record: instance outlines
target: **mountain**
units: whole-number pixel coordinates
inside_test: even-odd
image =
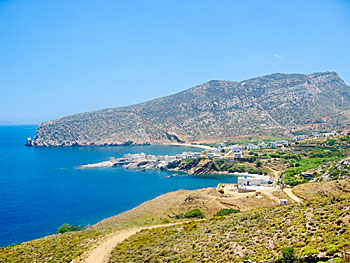
[[[78,114],[43,123],[38,128],[33,142],[34,146],[110,145],[151,144],[173,142],[199,142],[233,138],[240,135],[255,135],[286,133],[296,129],[331,129],[350,124],[350,87],[334,72],[324,72],[307,75],[301,74],[285,74],[277,73],[242,81],[223,81],[213,80],[173,95],[125,107],[111,108],[90,112]]]

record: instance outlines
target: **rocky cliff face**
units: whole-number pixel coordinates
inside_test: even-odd
[[[208,174],[225,173],[229,173],[226,171],[221,171],[214,160],[204,159],[194,159],[190,161],[186,160],[178,160],[168,164],[165,168],[165,170],[173,171],[177,171],[184,172],[191,175],[201,175]]]
[[[211,81],[179,93],[173,95],[126,107],[112,108],[74,115],[43,123],[38,128],[33,142],[34,146],[107,145],[140,144],[150,144],[172,142],[189,142],[229,138],[239,135],[273,133],[283,132],[298,128],[311,128],[316,126],[322,128],[332,128],[350,123],[350,89],[335,72],[326,72],[308,75],[298,74],[283,74],[277,73],[240,82],[226,81]]]

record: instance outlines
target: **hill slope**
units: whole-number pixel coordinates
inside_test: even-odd
[[[32,145],[37,146],[105,145],[135,144],[179,142],[209,141],[215,139],[234,137],[238,135],[251,134],[277,133],[297,128],[311,128],[316,125],[322,128],[333,128],[341,125],[350,124],[350,89],[335,72],[327,72],[307,75],[299,74],[285,74],[277,73],[240,82],[226,81],[211,81],[195,87],[173,95],[126,107],[112,108],[74,115],[43,123],[38,128]]]
[[[337,257],[350,250],[350,232],[349,225],[350,215],[349,211],[350,195],[323,199],[304,204],[258,210],[250,212],[236,214],[232,216],[215,218],[197,222],[193,221],[186,224],[148,230],[144,230],[132,236],[114,248],[109,263],[116,262],[250,262],[277,262],[283,248],[293,247],[297,255],[307,257],[304,261],[289,260],[278,262],[341,262],[339,261],[326,261],[328,259]],[[252,261],[243,261],[248,259]]]

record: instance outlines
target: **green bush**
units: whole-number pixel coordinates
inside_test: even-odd
[[[174,216],[176,217],[174,218],[179,219],[183,219],[184,217],[184,213],[181,213]]]
[[[82,227],[78,225],[74,225],[64,224],[58,229],[57,234],[68,232],[77,231],[83,230],[82,229]]]
[[[188,210],[184,215],[184,218],[205,218],[205,215],[200,211],[202,210],[196,209],[190,209],[192,210]]]
[[[299,260],[297,256],[295,254],[294,247],[287,247],[282,250],[282,258],[279,259],[278,262],[289,263],[299,262]]]
[[[262,165],[262,161],[261,160],[257,160],[256,163],[256,167],[261,167]]]
[[[229,215],[234,213],[238,213],[241,211],[238,209],[221,209],[221,210],[217,212],[214,216],[222,216]]]

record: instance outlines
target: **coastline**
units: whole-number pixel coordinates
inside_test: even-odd
[[[209,146],[203,145],[196,145],[185,143],[164,143],[166,144],[161,144],[159,145],[174,146],[178,146],[191,147],[198,148],[206,150],[211,150],[215,148]]]

